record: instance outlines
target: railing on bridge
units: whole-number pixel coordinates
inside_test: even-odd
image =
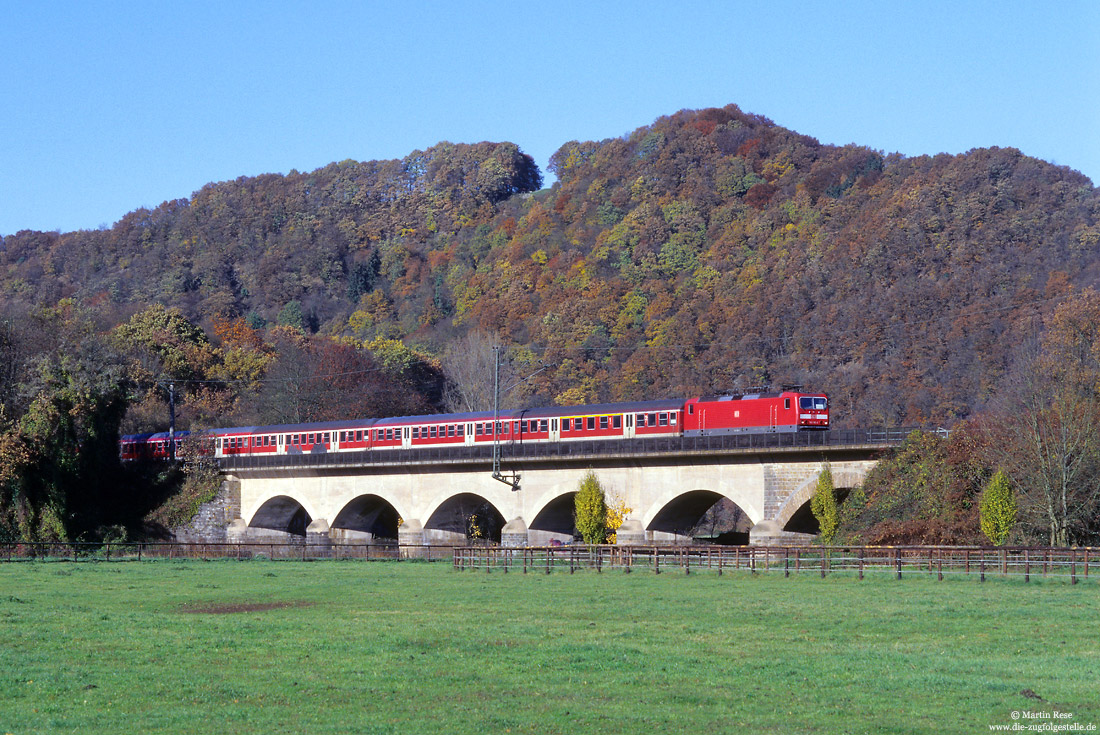
[[[585,459],[603,457],[720,452],[854,447],[872,445],[886,447],[899,445],[914,428],[891,428],[697,436],[519,443],[505,443],[501,445],[503,461],[550,459]],[[298,454],[224,457],[219,461],[223,470],[234,470],[297,467],[384,466],[445,463],[481,464],[492,461],[492,444],[455,447],[434,447]]]
[[[572,546],[512,548],[479,546],[454,548],[453,564],[457,570],[512,571],[545,573],[586,570],[650,571],[657,573],[672,571],[686,573],[706,571],[721,574],[727,571],[780,574],[849,575],[862,579],[869,574],[897,577],[932,576],[941,581],[951,576],[974,578],[984,582],[987,576],[1016,577],[1028,582],[1034,577],[1067,579],[1072,583],[1097,577],[1100,567],[1100,548],[1014,547],[1010,548],[964,547],[789,547],[669,546]]]

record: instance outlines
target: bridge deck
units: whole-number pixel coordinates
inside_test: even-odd
[[[912,429],[892,428],[886,429],[685,437],[644,438],[500,445],[502,465],[592,461],[641,458],[655,459],[700,456],[727,456],[815,451],[827,452],[842,451],[876,452],[898,446]],[[388,468],[428,467],[437,465],[482,467],[492,464],[493,448],[491,444],[475,446],[372,450],[367,451],[227,457],[220,460],[222,471],[256,471],[301,468],[319,469]]]

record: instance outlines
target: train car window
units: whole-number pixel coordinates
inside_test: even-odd
[[[622,417],[617,415],[612,417],[612,428],[617,429],[622,429]]]
[[[651,413],[647,415],[647,425],[651,427],[657,426],[657,413]]]
[[[636,414],[636,426],[643,429],[646,425],[646,418],[645,414]]]
[[[483,436],[483,424],[479,423],[475,423],[475,436]]]
[[[436,435],[436,427],[431,425],[430,430],[430,437],[435,439]]]
[[[788,411],[791,407],[791,403],[790,398],[785,398],[784,401],[784,409]]]
[[[690,404],[688,407],[688,411],[689,415],[694,415],[694,404]]]
[[[588,417],[586,422],[588,430],[595,430],[595,417]]]
[[[677,421],[677,417],[676,413],[671,413],[669,414],[670,420],[670,425],[676,425]]]
[[[668,413],[661,413],[658,417],[658,422],[659,426],[668,426]]]
[[[572,418],[564,418],[562,421],[562,426],[561,430],[564,432],[570,431],[572,427]]]
[[[496,434],[501,434],[507,432],[508,425],[498,421],[496,424]]]
[[[355,435],[355,441],[362,441],[362,434],[363,434],[362,430],[356,430]]]
[[[548,432],[548,421],[545,419],[539,421],[539,432]]]
[[[447,436],[450,437],[454,437],[455,435],[455,426],[453,425],[448,425],[447,428]]]
[[[607,416],[599,416],[600,429],[605,430],[609,428],[609,422]]]
[[[465,436],[465,424],[458,424],[456,432],[457,436],[461,437]]]
[[[528,422],[525,420],[520,422],[520,431],[525,434],[528,433]]]

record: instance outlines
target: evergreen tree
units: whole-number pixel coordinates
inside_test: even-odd
[[[826,463],[819,477],[816,489],[811,501],[811,510],[819,525],[821,542],[828,544],[836,538],[839,522],[839,516],[830,465]]]
[[[1016,497],[1008,478],[1003,471],[999,470],[990,480],[983,492],[980,501],[980,524],[983,534],[996,546],[1002,545],[1016,523],[1018,508]]]
[[[581,481],[579,490],[575,498],[575,524],[583,539],[586,544],[599,544],[605,541],[607,530],[607,511],[605,493],[601,484],[593,471],[589,470]]]

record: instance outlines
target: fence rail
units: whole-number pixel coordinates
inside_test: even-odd
[[[764,450],[790,450],[871,446],[886,448],[900,444],[913,428],[887,428],[815,431],[781,433],[749,433],[720,435],[518,443],[506,442],[501,445],[502,461],[561,460],[607,457],[673,454],[698,454],[714,452],[752,452]],[[469,446],[363,450],[253,456],[228,456],[218,460],[223,470],[255,470],[297,467],[404,466],[419,464],[480,464],[492,461],[492,443]]]
[[[286,543],[185,543],[181,542],[53,543],[0,543],[0,562],[41,561],[134,561],[164,559],[216,560],[221,559],[282,559],[305,560],[338,559],[452,561],[452,547],[399,544],[346,544]]]
[[[563,546],[518,548],[490,547],[459,547],[454,549],[453,563],[457,570],[541,572],[545,573],[586,570],[607,570],[667,572],[704,572],[748,571],[754,573],[783,574],[851,575],[862,579],[867,575],[893,576],[898,579],[915,576],[932,576],[941,581],[949,577],[976,578],[983,582],[989,577],[1015,577],[1028,582],[1034,577],[1068,579],[1072,584],[1100,577],[1100,549],[1031,547],[996,548],[978,547],[772,547],[680,546]]]

